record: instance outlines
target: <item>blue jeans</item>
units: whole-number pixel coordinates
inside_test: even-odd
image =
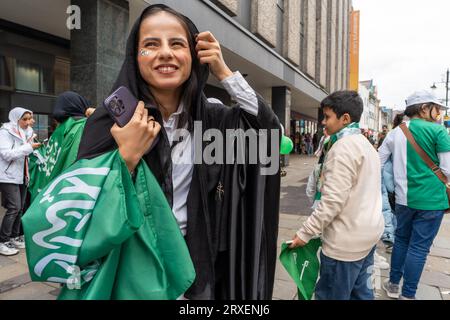
[[[336,260],[326,256],[321,251],[320,278],[316,286],[315,295],[316,300],[374,300],[373,288],[371,283],[372,267],[374,263],[374,258],[375,246],[368,255],[364,259],[353,262],[345,262]]]
[[[394,217],[393,211],[389,202],[388,192],[387,191],[386,187],[383,183],[382,186],[382,211],[385,223],[385,226],[383,234],[381,238],[382,242],[393,244],[394,242],[394,237],[396,226],[395,215]]]
[[[414,298],[416,294],[418,284],[429,252],[434,239],[438,232],[444,215],[444,211],[431,211],[417,210],[396,204],[395,215],[397,219],[397,226],[395,236],[395,241],[391,261],[390,281],[394,284],[399,284],[402,276],[404,280],[402,290],[402,296],[409,298]]]

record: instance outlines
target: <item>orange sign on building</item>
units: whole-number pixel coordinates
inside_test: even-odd
[[[359,41],[360,27],[360,11],[351,11],[350,29],[350,33],[349,37],[350,41],[349,50],[349,83],[348,85],[350,90],[358,91],[359,77],[359,47],[360,39]]]

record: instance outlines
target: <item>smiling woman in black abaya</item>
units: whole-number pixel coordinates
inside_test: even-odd
[[[156,121],[161,127],[161,131],[131,123],[121,128],[116,125],[102,106],[88,120],[82,139],[78,158],[92,158],[117,148],[132,174],[141,159],[145,161],[157,179],[175,216],[181,231],[185,237],[196,272],[196,279],[184,296],[189,299],[271,299],[275,269],[279,198],[279,171],[272,175],[261,175],[262,163],[252,164],[194,164],[194,121],[201,121],[202,129],[201,136],[207,129],[217,129],[225,136],[226,129],[280,129],[279,121],[269,106],[249,85],[239,72],[232,72],[224,61],[220,45],[211,32],[199,32],[191,20],[165,5],[154,5],[145,9],[130,32],[127,45],[126,58],[112,91],[124,85],[141,101],[136,111],[141,116]],[[209,103],[203,91],[210,72],[225,88],[237,105],[231,108],[218,103]],[[155,147],[148,151],[158,131],[160,138]],[[185,135],[180,139],[177,129],[184,129]],[[203,143],[195,152],[202,152],[207,144]]]

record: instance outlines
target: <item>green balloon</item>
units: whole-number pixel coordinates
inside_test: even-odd
[[[282,136],[280,148],[280,154],[285,155],[286,155],[290,154],[293,149],[293,142],[290,138],[286,136]]]

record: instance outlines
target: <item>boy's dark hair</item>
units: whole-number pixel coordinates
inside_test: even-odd
[[[337,118],[341,118],[345,113],[349,114],[352,122],[359,122],[361,118],[363,111],[363,101],[359,95],[356,91],[336,91],[324,99],[321,103],[320,107],[323,111],[323,108],[327,107],[333,110],[333,111],[337,116]]]

